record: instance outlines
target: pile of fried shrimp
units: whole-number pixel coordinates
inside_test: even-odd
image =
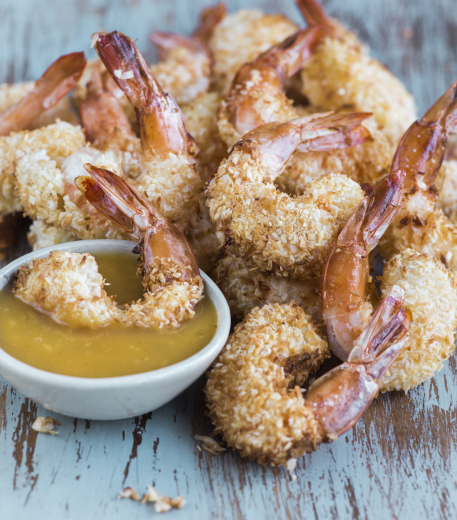
[[[205,293],[199,268],[213,278],[227,299],[236,327],[208,372],[205,394],[214,432],[231,448],[263,465],[287,465],[290,460],[316,449],[320,443],[334,441],[354,425],[381,391],[408,390],[432,378],[454,351],[457,320],[457,160],[454,146],[446,146],[457,125],[457,81],[423,114],[417,114],[413,97],[398,78],[373,57],[349,27],[330,17],[316,0],[294,0],[304,20],[298,25],[282,14],[266,14],[254,8],[229,13],[222,2],[202,10],[198,25],[190,37],[161,31],[149,35],[158,52],[158,63],[148,64],[134,42],[136,35],[100,31],[87,37],[98,56],[88,61],[81,51],[59,57],[35,82],[0,86],[0,246],[7,247],[14,243],[16,224],[23,215],[32,221],[27,238],[34,250],[76,240],[113,238],[136,241],[144,298],[123,307],[108,295],[93,256],[56,251],[19,269],[13,289],[17,297],[64,325],[94,328],[116,322],[135,327],[175,328],[195,316],[195,307]],[[341,363],[309,384],[308,380],[330,356]]]

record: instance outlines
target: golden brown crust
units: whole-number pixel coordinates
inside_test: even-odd
[[[455,276],[440,263],[427,255],[408,249],[395,256],[385,264],[381,287],[384,298],[394,284],[399,285],[405,292],[405,305],[412,313],[412,322],[409,330],[410,338],[398,357],[380,380],[381,391],[402,390],[407,391],[413,387],[429,379],[442,368],[442,364],[452,353],[455,347],[455,330],[457,326],[457,285]]]
[[[313,412],[305,406],[303,396],[298,385],[302,385],[310,374],[317,369],[325,358],[329,357],[326,342],[316,332],[309,315],[295,304],[285,305],[270,305],[253,309],[237,327],[209,372],[205,393],[208,401],[209,415],[214,424],[216,434],[222,434],[229,447],[238,450],[242,456],[251,458],[264,465],[283,465],[290,459],[312,451],[325,439],[325,435]]]

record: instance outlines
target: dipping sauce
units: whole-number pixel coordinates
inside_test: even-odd
[[[192,356],[208,344],[214,336],[217,325],[217,314],[213,303],[207,295],[197,304],[195,318],[184,321],[180,328],[158,330],[136,327],[126,327],[116,324],[96,329],[76,329],[61,325],[15,297],[9,286],[0,291],[0,345],[3,350],[20,361],[47,371],[65,375],[91,378],[121,376],[145,372],[171,365]],[[116,295],[116,301],[121,305],[141,298],[143,289],[140,280],[136,275],[138,256],[131,253],[103,253],[94,255],[99,266],[99,271],[106,280],[105,290],[110,295]]]

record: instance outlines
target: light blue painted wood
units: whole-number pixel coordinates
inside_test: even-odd
[[[263,468],[227,451],[218,458],[197,450],[193,434],[211,434],[211,426],[204,417],[203,381],[198,382],[170,404],[145,417],[109,423],[77,421],[61,416],[58,436],[37,435],[30,427],[36,415],[49,415],[0,380],[0,520],[39,518],[54,520],[149,518],[155,515],[152,507],[116,498],[118,491],[128,484],[141,492],[152,483],[160,493],[172,495],[183,494],[188,502],[184,510],[169,512],[167,518],[204,519],[248,519],[311,518],[432,520],[457,518],[457,428],[455,402],[457,394],[457,367],[453,359],[434,379],[406,395],[394,393],[379,398],[355,428],[337,441],[298,461],[296,482],[282,469]],[[2,0],[0,7],[0,81],[35,79],[57,55],[76,50],[89,51],[91,32],[101,29],[118,29],[138,39],[139,47],[152,57],[152,48],[147,41],[148,32],[159,29],[189,33],[196,24],[199,11],[210,0],[133,0],[129,1],[71,0],[65,2],[37,0]],[[413,91],[421,113],[457,78],[457,17],[452,0],[418,1],[397,0],[345,1],[330,0],[323,3],[328,11],[355,29],[370,46],[375,56],[383,60]],[[300,21],[292,1],[235,0],[228,2],[231,10],[248,6],[259,6],[270,12],[280,10]]]

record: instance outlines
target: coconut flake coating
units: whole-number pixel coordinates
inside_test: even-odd
[[[94,258],[89,254],[67,253],[53,250],[48,257],[34,260],[26,266],[21,266],[16,274],[17,278],[14,285],[13,291],[18,298],[41,311],[52,316],[57,322],[69,325],[94,328],[108,325],[114,321],[118,315],[119,311],[113,299],[107,295],[103,288],[105,283],[102,276],[98,271],[98,267]]]
[[[322,317],[320,301],[320,280],[316,279],[307,281],[293,280],[264,273],[256,269],[250,269],[243,260],[236,252],[235,248],[226,247],[217,261],[213,274],[214,279],[226,298],[233,316],[241,320],[253,307],[261,307],[266,304],[289,304],[294,301],[309,313],[315,321],[322,321]]]
[[[410,337],[404,348],[380,381],[380,391],[402,390],[407,391],[413,387],[429,379],[442,368],[444,362],[452,353],[455,347],[455,330],[457,326],[457,286],[454,274],[448,270],[440,263],[427,255],[408,249],[395,256],[385,264],[382,279],[382,292],[384,298],[394,284],[399,285],[405,292],[404,306],[412,312],[412,321],[409,331]]]
[[[438,198],[435,205],[442,210],[444,214],[451,223],[457,224],[457,160],[450,160],[448,161],[444,161],[440,170],[439,177],[443,179],[439,192]],[[435,185],[439,184],[438,180]]]
[[[243,141],[236,146],[227,160],[223,161],[207,190],[208,204],[211,217],[216,226],[220,241],[233,240],[250,266],[282,276],[306,279],[320,276],[328,252],[350,214],[363,197],[363,192],[357,183],[342,175],[328,175],[316,180],[307,186],[302,196],[295,197],[279,192],[274,184],[275,179],[255,160],[255,150]]]
[[[409,94],[404,86],[385,66],[370,57],[354,36],[345,29],[336,20],[331,21],[340,28],[342,35],[341,39],[327,37],[305,64],[302,69],[303,93],[317,110],[344,110],[373,112],[376,122],[392,143],[396,145],[406,130],[417,119],[413,96]]]
[[[329,355],[326,342],[316,332],[309,315],[294,303],[287,305],[275,304],[253,309],[235,329],[221,353],[211,367],[205,392],[208,404],[209,415],[215,427],[214,434],[222,434],[229,447],[238,450],[242,456],[251,458],[264,465],[283,465],[290,459],[315,450],[318,444],[325,440],[325,434],[310,408],[306,407],[300,387]]]
[[[62,230],[55,227],[46,225],[46,223],[40,220],[41,221],[33,221],[32,225],[31,225],[27,234],[27,239],[29,243],[33,248],[34,251],[47,247],[74,241],[79,239],[72,233]]]
[[[195,314],[195,306],[203,296],[203,282],[200,276],[194,277],[187,281],[182,278],[187,269],[167,258],[155,258],[153,264],[149,266],[146,274],[142,263],[137,274],[142,277],[142,282],[144,289],[144,294],[142,299],[127,305],[120,318],[122,323],[126,325],[134,325],[142,327],[163,328],[176,328],[185,320],[193,318]]]
[[[22,210],[22,203],[15,194],[16,180],[14,176],[19,160],[26,155],[39,150],[45,150],[51,160],[60,166],[64,159],[80,148],[85,145],[85,138],[81,128],[64,122],[58,122],[51,125],[31,131],[24,131],[12,133],[8,136],[0,136],[0,212],[4,214]]]
[[[295,32],[299,27],[284,15],[280,14],[265,14],[257,9],[246,10],[242,9],[225,17],[214,29],[213,34],[209,41],[209,48],[212,59],[212,81],[214,89],[223,96],[227,95],[232,81],[239,68],[245,63],[254,59],[274,45],[282,41]]]

